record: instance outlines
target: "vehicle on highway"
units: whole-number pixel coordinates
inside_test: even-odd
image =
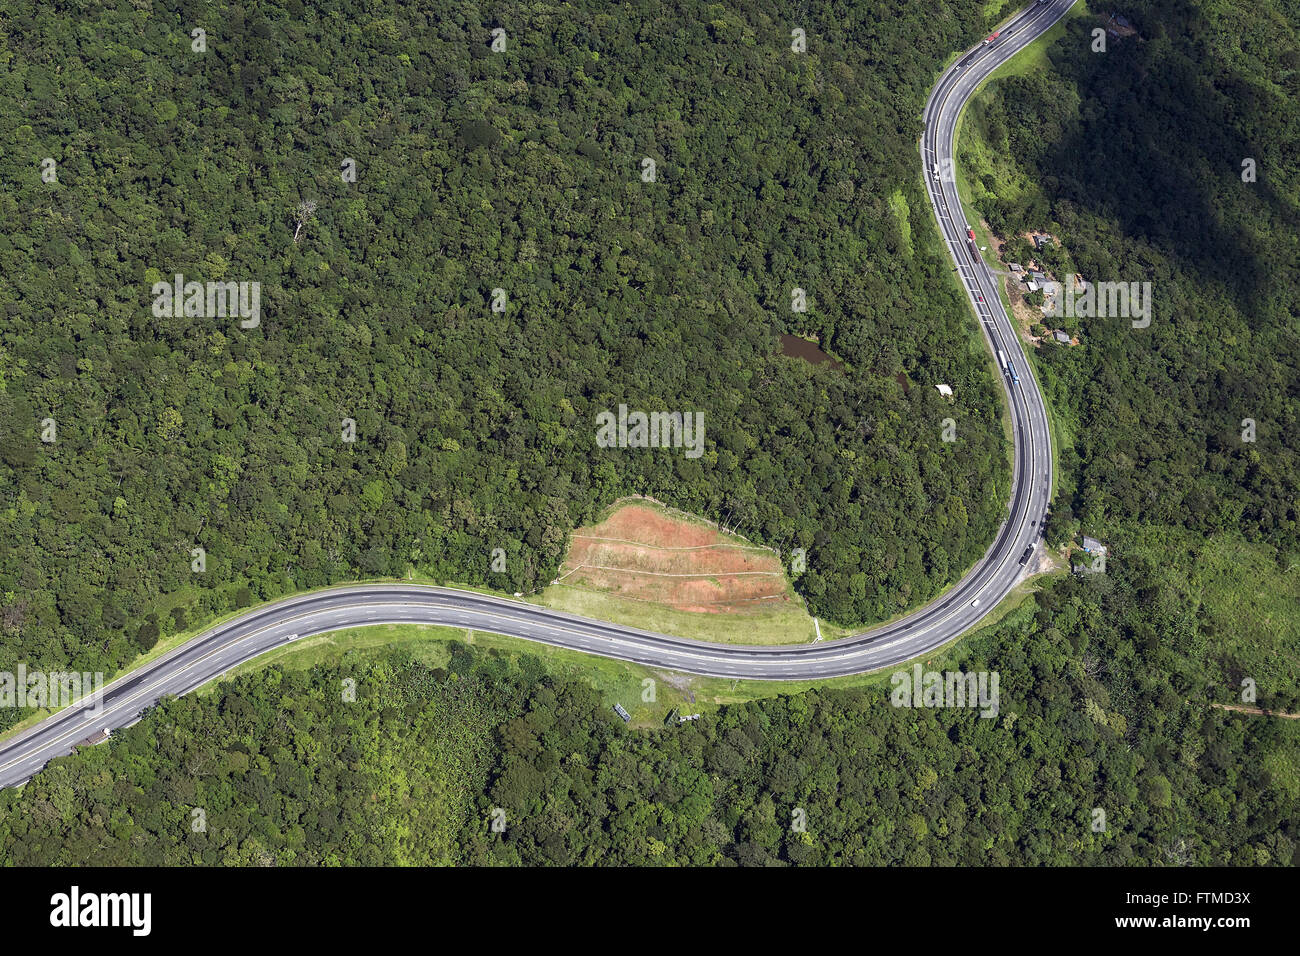
[[[980,599],[977,598],[972,601],[971,605],[972,607],[976,607],[980,604]]]
[[[982,295],[977,293],[977,299],[982,305],[985,301]]]
[[[973,241],[976,239],[975,233],[974,233],[972,227],[967,229],[968,238]]]
[[[1019,384],[1018,374],[1013,363],[1011,363],[1002,349],[997,349],[997,356],[999,363],[1013,384]]]
[[[1000,30],[993,33],[983,41],[984,45],[988,45],[994,42],[998,39],[1000,35]]]

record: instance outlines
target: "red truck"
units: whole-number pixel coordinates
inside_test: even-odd
[[[975,241],[976,237],[972,229],[968,228],[967,233],[970,240]]]
[[[996,31],[986,38],[983,42],[984,45],[988,45],[994,42],[998,39],[1000,35],[1000,31]]]

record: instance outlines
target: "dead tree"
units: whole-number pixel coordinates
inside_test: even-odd
[[[304,200],[299,202],[296,208],[296,214],[297,218],[295,231],[293,239],[296,244],[299,241],[301,233],[304,227],[313,217],[317,207],[317,203],[313,200]]]

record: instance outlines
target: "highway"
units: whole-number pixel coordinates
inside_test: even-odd
[[[947,246],[993,356],[1003,353],[1019,373],[1016,385],[1001,365],[997,372],[1007,394],[1015,455],[1012,492],[1006,520],[984,557],[957,584],[929,604],[892,623],[838,641],[768,647],[708,644],[561,613],[517,600],[461,590],[409,584],[371,584],[340,587],[287,598],[223,622],[181,646],[106,685],[99,701],[77,703],[0,744],[0,786],[17,786],[88,737],[129,726],[164,695],[181,695],[220,677],[241,663],[298,639],[352,627],[394,623],[441,625],[500,634],[671,670],[721,677],[770,680],[817,680],[890,667],[925,654],[963,634],[997,606],[1024,574],[1020,559],[1028,547],[1038,544],[1051,486],[1051,451],[1045,406],[1016,333],[1001,304],[996,281],[970,245],[954,182],[934,178],[933,165],[951,161],[958,114],[982,79],[1058,20],[1075,0],[1051,0],[1024,10],[1003,27],[998,41],[969,50],[942,75],[926,105],[921,149],[927,189]]]

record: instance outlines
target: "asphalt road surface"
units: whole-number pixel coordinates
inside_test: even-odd
[[[773,680],[807,680],[854,674],[895,665],[927,653],[964,633],[995,607],[1024,574],[1020,558],[1028,546],[1037,546],[1050,492],[1050,441],[1044,404],[1013,327],[1001,305],[996,281],[969,242],[954,183],[933,175],[934,166],[951,160],[957,115],[983,78],[1058,20],[1075,0],[1053,0],[1025,9],[1003,28],[998,41],[971,49],[943,74],[927,102],[921,147],[927,187],[947,245],[995,358],[1000,350],[1017,370],[1020,384],[1013,384],[1003,365],[999,369],[1011,409],[1015,454],[1012,492],[1007,519],[986,555],[958,584],[930,604],[897,621],[846,639],[793,646],[764,647],[714,644],[688,640],[556,612],[511,599],[445,588],[396,584],[346,586],[285,599],[217,625],[195,639],[107,685],[97,701],[75,704],[0,745],[0,787],[23,783],[55,757],[70,753],[78,743],[131,724],[164,695],[182,695],[219,677],[243,662],[298,639],[351,627],[393,623],[441,625],[495,633],[672,670],[722,677]]]

